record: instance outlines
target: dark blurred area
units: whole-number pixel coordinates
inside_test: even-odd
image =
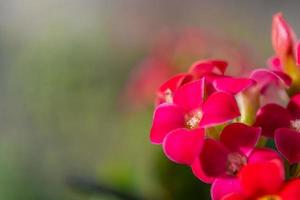
[[[189,27],[199,28],[244,45],[251,51],[253,67],[263,67],[267,58],[273,54],[270,41],[270,31],[272,15],[281,10],[296,31],[300,34],[300,1],[279,1],[197,0],[182,1],[178,0],[126,0],[122,1],[100,0],[26,0],[1,0],[0,5],[0,168],[0,199],[10,200],[57,199],[87,200],[148,199],[209,199],[208,187],[195,178],[188,167],[177,165],[166,159],[159,146],[150,144],[149,137],[153,105],[131,109],[122,95],[132,70],[142,60],[146,58],[157,35],[165,28],[179,30]]]

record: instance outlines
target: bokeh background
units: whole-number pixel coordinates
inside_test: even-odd
[[[273,53],[270,41],[270,31],[272,15],[281,10],[297,32],[300,33],[300,1],[254,0],[250,1],[230,0],[223,1],[211,0],[121,0],[0,0],[0,199],[11,200],[33,200],[37,199],[62,200],[108,200],[119,199],[116,194],[126,193],[141,199],[208,199],[208,189],[192,176],[189,169],[172,163],[165,158],[159,146],[151,145],[148,138],[152,115],[152,105],[136,108],[128,103],[122,94],[133,69],[146,57],[154,39],[163,29],[167,28],[179,30],[188,27],[200,28],[245,45],[251,51],[254,67],[265,67],[265,60]]]

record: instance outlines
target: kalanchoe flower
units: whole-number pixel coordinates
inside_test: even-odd
[[[237,104],[233,96],[227,93],[221,92],[217,92],[211,95],[204,101],[204,83],[205,79],[203,79],[190,82],[190,83],[185,84],[176,90],[172,98],[172,103],[163,103],[156,107],[153,118],[153,122],[150,134],[151,142],[159,144],[163,143],[164,151],[171,160],[184,164],[191,164],[196,153],[198,153],[204,136],[202,128],[213,126],[227,122],[239,116],[239,112]],[[197,147],[190,147],[194,145]]]
[[[282,163],[281,159],[275,151],[271,149],[263,148],[265,149],[254,149],[250,154],[247,159],[247,164],[244,165],[240,167],[239,171],[237,172],[235,176],[229,176],[216,179],[213,183],[211,189],[211,195],[213,200],[219,200],[223,198],[223,197],[233,193],[244,193],[243,184],[240,179],[240,174],[244,169],[246,167],[249,165],[258,164],[262,164],[266,162],[275,161],[278,163]]]
[[[247,164],[248,157],[251,152],[255,146],[260,136],[260,128],[251,127],[240,123],[234,123],[225,127],[222,132],[220,136],[220,141],[210,138],[206,138],[204,142],[203,147],[198,157],[192,165],[192,169],[195,175],[201,180],[205,182],[212,182],[214,179],[229,176],[234,176],[237,174],[241,167]]]
[[[153,119],[153,123],[150,136],[152,142],[157,143],[161,143],[165,136],[169,132],[178,128],[186,128],[191,129],[198,128],[203,120],[206,122],[201,124],[204,126],[208,123],[210,123],[210,117],[212,119],[211,123],[223,123],[235,118],[239,116],[239,113],[237,105],[233,96],[226,93],[217,92],[210,96],[203,103],[204,91],[204,79],[200,79],[186,84],[181,87],[174,93],[173,98],[173,103],[165,103],[158,106],[155,110]],[[207,113],[211,111],[214,113]],[[218,101],[215,101],[217,97]]]
[[[242,169],[239,174],[239,178],[241,185],[241,192],[235,192],[223,196],[222,200],[250,200],[254,199],[261,200],[296,200],[300,199],[300,179],[296,179],[285,182],[285,173],[283,163],[275,159],[273,160],[267,161],[259,163],[255,163],[249,164]]]
[[[282,154],[291,164],[295,163],[300,162],[300,100],[300,93],[291,98],[287,108],[285,108],[276,104],[268,104],[263,107],[258,111],[255,126],[262,127],[262,135],[273,138],[274,136],[276,147]]]

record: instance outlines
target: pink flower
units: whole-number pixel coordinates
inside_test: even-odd
[[[277,200],[296,200],[300,199],[300,179],[295,179],[285,182],[285,173],[283,165],[279,160],[273,159],[273,160],[257,163],[248,164],[247,166],[243,167],[238,176],[240,181],[241,187],[240,191],[236,192],[233,192],[223,196],[222,200],[250,200],[254,199],[261,200],[270,200],[268,199]]]
[[[164,103],[157,106],[154,112],[152,128],[151,127],[150,136],[151,142],[159,144],[163,143],[164,151],[170,159],[176,162],[184,164],[191,164],[196,156],[200,151],[201,142],[204,132],[203,128],[225,123],[239,116],[239,110],[236,102],[234,96],[223,92],[215,92],[206,99],[204,101],[204,85],[205,80],[203,77],[202,79],[190,82],[185,84],[176,90],[172,98],[173,103]],[[197,134],[202,135],[193,137],[191,134]],[[196,138],[198,142],[192,141]]]
[[[258,111],[255,126],[262,127],[262,134],[267,137],[274,137],[275,142],[276,146],[279,151],[291,164],[295,163],[300,162],[300,119],[300,93],[291,98],[287,108],[285,108],[276,104],[268,104],[263,107]]]

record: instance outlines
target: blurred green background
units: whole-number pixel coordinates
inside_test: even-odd
[[[272,54],[270,39],[271,18],[275,12],[282,11],[299,34],[300,30],[300,1],[291,1],[257,0],[249,1],[229,0],[225,1],[197,0],[182,1],[178,0],[126,0],[120,1],[102,0],[0,0],[0,193],[0,199],[10,200],[61,199],[82,200],[112,200],[118,198],[91,190],[83,191],[79,188],[70,186],[74,177],[78,177],[147,199],[207,199],[208,192],[191,173],[189,169],[175,164],[165,158],[159,146],[151,145],[148,138],[152,115],[152,107],[136,109],[130,109],[121,95],[131,71],[139,61],[146,57],[151,43],[160,30],[167,27],[177,29],[192,26],[211,31],[249,46],[255,54],[257,66],[264,66],[264,60]],[[179,191],[173,198],[172,191]],[[197,187],[190,188],[187,183]],[[200,193],[192,193],[199,189]]]

